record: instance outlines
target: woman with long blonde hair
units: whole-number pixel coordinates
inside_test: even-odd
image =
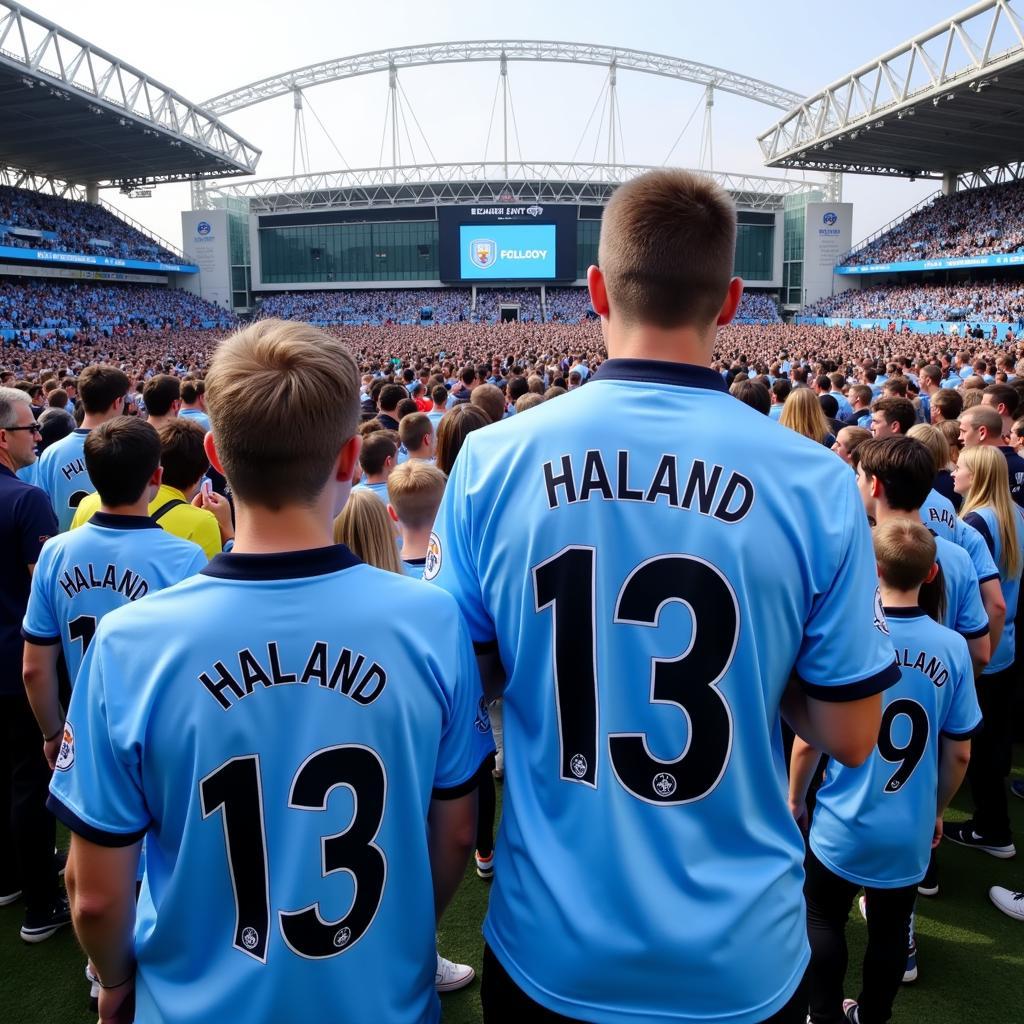
[[[1008,461],[996,447],[976,446],[963,449],[953,475],[955,489],[964,499],[960,514],[963,520],[981,533],[999,570],[1000,585],[1006,606],[1005,625],[987,666],[976,680],[977,695],[984,719],[981,731],[974,739],[968,775],[975,811],[972,820],[944,826],[944,834],[950,841],[983,850],[998,858],[1010,858],[1016,853],[1011,834],[1005,783],[1011,766],[1015,643],[1015,623],[1024,557],[1024,518],[1010,496]]]
[[[384,504],[373,492],[367,489],[355,489],[351,493],[342,511],[334,521],[334,542],[346,544],[351,551],[365,563],[390,572],[404,575],[393,527]]]
[[[830,432],[828,422],[814,392],[809,388],[802,387],[792,391],[784,402],[779,423],[812,440],[830,447],[834,444],[835,439]]]

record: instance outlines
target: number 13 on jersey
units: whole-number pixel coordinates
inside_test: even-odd
[[[568,782],[597,787],[600,719],[598,691],[597,654],[599,630],[616,629],[615,645],[628,644],[627,626],[657,627],[663,606],[676,600],[684,605],[692,617],[691,640],[674,659],[653,658],[648,698],[651,703],[675,705],[684,715],[688,736],[679,756],[667,762],[651,754],[645,733],[608,733],[608,757],[617,781],[636,798],[655,804],[681,804],[703,799],[716,787],[728,766],[733,740],[732,710],[717,687],[732,663],[739,635],[739,608],[733,588],[717,567],[694,555],[666,554],[647,559],[628,573],[619,590],[608,626],[599,618],[596,606],[597,551],[594,547],[568,546],[532,569],[536,613],[551,610],[555,695],[559,736],[560,777]],[[626,677],[603,680],[605,686],[636,689],[643,665]]]

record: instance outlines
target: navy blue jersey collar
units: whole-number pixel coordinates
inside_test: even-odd
[[[910,607],[891,607],[885,606],[883,609],[886,618],[907,618],[926,617],[927,613],[924,609],[918,606]]]
[[[699,388],[727,392],[725,381],[719,373],[709,368],[691,364],[659,360],[631,358],[612,358],[602,363],[592,376],[593,380],[621,380]]]
[[[216,555],[201,572],[206,575],[222,579],[262,581],[306,578],[334,573],[362,563],[345,545],[339,545],[297,551],[266,554],[257,554],[229,552]]]
[[[150,516],[120,515],[98,511],[93,514],[89,522],[94,525],[110,529],[125,530],[152,529],[162,529]]]
[[[73,430],[73,434],[83,435],[87,435],[90,431],[91,428],[78,427]]]

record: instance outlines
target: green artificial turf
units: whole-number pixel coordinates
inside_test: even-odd
[[[1024,922],[1016,922],[997,911],[986,896],[991,884],[1024,889],[1024,848],[1016,860],[1002,861],[943,842],[940,852],[940,895],[936,898],[918,900],[916,929],[919,952],[919,982],[902,988],[895,1007],[893,1024],[1021,1024],[1024,1020]],[[22,907],[0,908],[0,1024],[94,1024],[86,1006],[87,990],[83,975],[84,959],[69,928],[41,945],[25,946],[18,937]],[[480,926],[486,907],[488,884],[477,878],[472,865],[439,930],[439,951],[448,958],[480,968],[482,953]],[[478,980],[470,988],[442,997],[444,1024],[476,1024],[481,1020]],[[865,925],[854,907],[849,928],[851,964],[846,993],[857,996],[860,962],[866,936]],[[1010,799],[1016,841],[1024,847],[1024,801]],[[964,819],[968,805],[962,793],[948,816]],[[1024,764],[1024,752],[1017,748],[1015,765]]]

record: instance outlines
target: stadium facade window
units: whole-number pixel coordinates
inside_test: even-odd
[[[438,280],[439,274],[438,251],[438,231],[436,222],[389,222],[310,224],[279,227],[260,226],[259,239],[263,279],[268,283],[325,283],[329,282]]]
[[[577,223],[577,279],[584,279],[589,266],[598,264],[598,248],[601,220],[580,219]]]
[[[774,226],[749,224],[740,222],[737,227],[736,250],[734,265],[734,273],[746,280],[771,280],[773,274]]]

